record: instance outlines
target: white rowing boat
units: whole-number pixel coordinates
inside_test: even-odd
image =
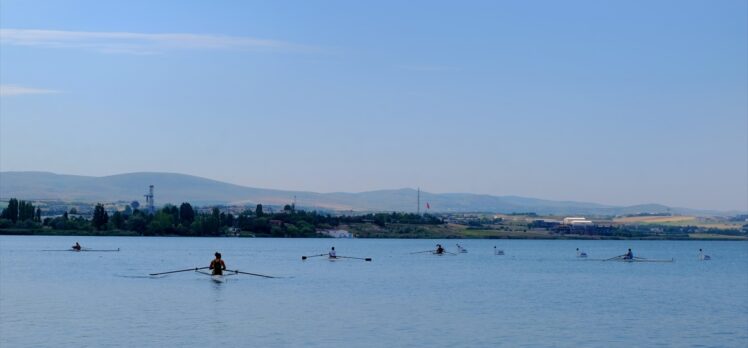
[[[205,275],[210,276],[211,280],[214,282],[218,283],[222,283],[228,280],[224,277],[231,275],[233,275],[233,273],[218,275],[207,272],[196,270],[195,272]]]
[[[179,270],[163,272],[155,273],[150,273],[149,276],[158,276],[177,273],[194,271],[194,272],[209,276],[211,277],[211,279],[217,282],[222,282],[226,280],[225,277],[235,275],[242,274],[261,277],[266,278],[280,278],[278,277],[272,276],[236,270],[231,270],[225,269],[223,275],[215,275],[201,270],[209,269],[209,267],[201,267],[197,268],[191,268]]]
[[[618,258],[603,260],[604,261],[610,261],[627,262],[631,263],[640,262],[656,262],[665,263],[674,262],[674,258],[668,259],[648,259],[639,257],[635,257],[630,259],[620,257]]]
[[[628,259],[620,260],[618,261],[627,262],[674,262],[674,259],[650,259],[637,258],[633,259]]]
[[[67,249],[47,250],[43,250],[41,251],[50,252],[59,252],[63,251],[78,252],[119,252],[120,250],[119,248],[115,249],[95,249],[83,248],[79,250],[77,249],[69,248],[71,249]]]

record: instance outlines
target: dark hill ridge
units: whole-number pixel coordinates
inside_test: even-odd
[[[417,193],[414,189],[383,190],[355,193],[322,193],[252,188],[184,174],[142,172],[99,177],[64,175],[45,172],[0,172],[0,201],[10,198],[94,202],[127,201],[137,200],[143,201],[149,185],[155,185],[156,204],[190,202],[199,205],[222,204],[265,204],[280,205],[290,203],[296,195],[299,206],[335,210],[374,211],[416,211]],[[667,206],[654,204],[620,207],[590,203],[546,200],[513,196],[498,196],[457,193],[435,194],[421,191],[421,203],[429,202],[435,212],[494,212],[501,213],[524,212],[535,212],[539,214],[586,214],[607,215],[641,213],[661,213],[669,211]],[[701,215],[724,215],[726,212],[696,211],[687,209],[669,208],[674,213]]]

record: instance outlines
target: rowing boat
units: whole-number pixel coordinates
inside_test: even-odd
[[[85,248],[80,250],[70,249],[73,251],[92,252],[119,252],[120,250],[119,248],[115,249],[87,249]]]
[[[79,252],[119,252],[120,250],[119,248],[115,249],[92,249],[84,248],[79,250],[77,249],[69,248],[71,249],[65,249],[47,250],[43,250],[41,251],[50,252],[60,252],[64,251]]]
[[[195,272],[209,276],[210,276],[211,280],[216,283],[222,283],[226,281],[225,277],[226,275],[216,274],[213,274],[211,273],[198,270],[195,271]],[[228,275],[232,275],[230,274],[226,274]]]
[[[627,262],[631,263],[638,262],[656,262],[665,263],[674,262],[674,258],[668,259],[649,259],[638,257],[630,258],[630,259],[619,257],[620,258],[616,258],[604,260],[601,261],[610,261]]]
[[[235,270],[231,270],[225,269],[223,275],[217,275],[220,277],[215,277],[216,275],[201,270],[209,269],[209,267],[202,267],[198,268],[191,268],[179,270],[163,272],[155,273],[150,273],[149,276],[158,276],[177,273],[194,271],[194,272],[209,276],[211,277],[211,279],[217,282],[221,282],[225,281],[225,277],[235,275],[242,274],[260,277],[267,278],[281,278],[283,277],[278,277],[260,274]]]
[[[628,259],[614,260],[612,261],[631,262],[674,262],[674,259],[650,259],[637,258],[633,259]]]

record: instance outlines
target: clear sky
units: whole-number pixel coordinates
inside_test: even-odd
[[[466,192],[617,204],[657,203],[703,209],[748,209],[748,1],[682,1],[80,1],[0,0],[0,170],[36,170],[96,176],[139,171],[179,172],[255,187],[318,191],[361,191],[419,186],[429,192]]]

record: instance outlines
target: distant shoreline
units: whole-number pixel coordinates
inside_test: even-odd
[[[743,242],[748,241],[748,237],[740,236],[708,235],[683,237],[679,236],[659,236],[637,237],[611,236],[557,235],[532,235],[524,236],[514,234],[510,235],[474,236],[424,236],[420,237],[408,236],[376,236],[354,237],[349,239],[439,239],[492,240],[662,240],[685,241],[734,241]],[[326,236],[301,237],[291,236],[286,237],[257,235],[253,236],[246,235],[234,236],[191,236],[169,235],[154,235],[148,236],[129,231],[58,231],[18,229],[0,229],[0,236],[60,236],[93,237],[169,237],[180,238],[184,237],[235,238],[275,238],[336,239]]]

